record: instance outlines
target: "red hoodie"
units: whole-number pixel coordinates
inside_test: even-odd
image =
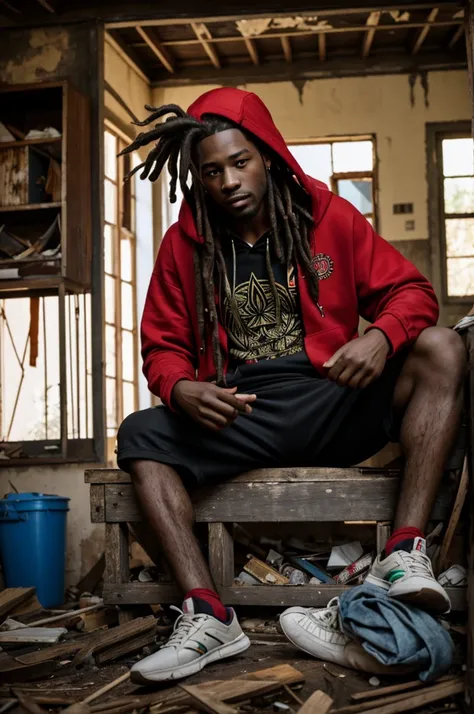
[[[306,175],[293,157],[265,105],[255,94],[232,88],[220,88],[205,93],[188,109],[189,113],[199,119],[205,114],[217,114],[233,121],[262,140],[290,166],[298,180],[312,197],[314,225],[310,240],[314,263],[320,277],[320,304],[324,310],[323,317],[311,297],[304,274],[298,267],[300,305],[305,333],[305,349],[316,370],[324,376],[323,364],[337,349],[358,336],[359,314],[384,333],[390,342],[392,355],[414,341],[424,328],[437,324],[438,307],[433,288],[427,279],[391,245],[377,235],[365,218],[348,202],[332,193],[320,182]],[[177,223],[170,227],[163,239],[152,275],[142,321],[142,344],[143,368],[151,392],[160,397],[165,404],[170,405],[172,389],[179,379],[206,381],[215,375],[210,334],[203,354],[198,354],[199,333],[196,306],[192,243],[204,241],[197,231],[190,207],[183,201]],[[220,344],[227,363],[227,334],[220,324]]]

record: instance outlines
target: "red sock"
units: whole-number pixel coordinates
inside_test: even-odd
[[[413,545],[416,538],[424,539],[424,535],[418,528],[412,527],[402,527],[404,528],[397,529],[388,540],[384,550],[386,556],[391,554],[394,550],[406,550],[410,551],[413,550]]]
[[[219,595],[214,590],[197,588],[188,592],[185,596],[183,608],[184,612],[206,613],[215,617],[223,622],[227,622],[229,618],[228,612],[221,600]],[[190,598],[192,601],[192,606],[187,602]]]

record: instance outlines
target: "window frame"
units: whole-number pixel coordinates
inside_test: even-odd
[[[362,178],[372,181],[373,214],[373,222],[372,227],[377,233],[379,226],[379,193],[377,139],[375,132],[370,134],[361,134],[337,135],[307,139],[291,139],[286,142],[288,146],[295,146],[323,144],[330,144],[354,142],[372,141],[372,162],[373,166],[372,171],[368,171],[338,172],[334,171],[334,165],[331,147],[331,155],[332,173],[330,179],[330,190],[337,195],[337,181],[340,179]],[[318,178],[317,175],[312,178]]]
[[[131,205],[130,210],[132,230],[123,225],[124,199],[123,181],[124,177],[124,159],[116,157],[116,175],[114,180],[107,176],[104,162],[104,183],[111,182],[116,188],[115,215],[115,224],[105,218],[105,189],[104,193],[104,241],[103,264],[104,297],[106,296],[105,281],[107,276],[114,278],[114,322],[108,320],[105,311],[103,319],[104,341],[104,371],[106,460],[110,461],[117,430],[124,418],[124,408],[123,389],[125,384],[133,384],[133,411],[138,410],[139,400],[138,329],[137,300],[137,247],[136,214],[136,193],[134,183],[129,192]],[[132,335],[133,353],[133,379],[124,379],[122,366],[123,350],[123,335],[124,331]],[[132,328],[123,327],[122,294],[123,283],[132,286]],[[104,124],[104,152],[106,143],[105,138],[106,133],[113,134],[117,143],[117,153],[132,141],[112,121],[105,119]],[[115,363],[113,376],[107,373],[106,330],[107,325],[115,329]],[[122,256],[121,249],[123,240],[130,241],[132,263],[130,280],[124,278],[121,264]],[[108,422],[107,386],[110,380],[115,383],[115,411],[116,423],[112,426]],[[112,239],[112,274],[106,270],[105,242],[105,232],[108,225],[111,229]],[[111,429],[115,430],[113,437],[108,433]]]
[[[472,305],[474,295],[464,296],[452,296],[448,295],[447,274],[448,259],[446,245],[446,232],[445,219],[453,214],[446,214],[444,207],[444,179],[442,159],[442,143],[444,139],[472,138],[471,125],[469,121],[456,121],[441,123],[426,123],[427,165],[428,189],[428,215],[429,235],[432,263],[432,281],[436,292],[440,297],[444,305]]]

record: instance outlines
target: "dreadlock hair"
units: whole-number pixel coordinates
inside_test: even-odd
[[[313,266],[308,236],[313,223],[308,195],[297,181],[284,161],[257,138],[235,123],[215,115],[204,115],[201,121],[194,118],[177,105],[169,104],[158,108],[145,105],[150,114],[143,122],[133,122],[138,126],[155,125],[150,130],[138,134],[134,142],[122,151],[122,155],[156,142],[145,161],[130,171],[126,179],[141,170],[140,178],[156,181],[167,163],[169,175],[169,198],[171,203],[175,203],[178,180],[184,197],[193,212],[198,232],[204,239],[202,244],[196,244],[194,250],[194,268],[196,284],[196,298],[200,341],[199,350],[204,354],[207,328],[211,330],[213,355],[218,385],[224,386],[223,362],[218,333],[218,316],[215,301],[215,277],[224,285],[230,308],[236,319],[240,322],[238,305],[228,286],[226,266],[220,242],[226,230],[221,217],[207,197],[194,159],[197,145],[204,138],[229,129],[239,129],[257,148],[261,154],[271,158],[271,165],[267,173],[267,196],[269,216],[272,230],[271,247],[267,252],[267,266],[271,290],[274,298],[278,323],[280,319],[280,301],[272,268],[272,257],[289,268],[293,262],[299,264],[304,272],[312,298],[322,313],[322,309],[318,302],[319,292],[318,275]],[[191,186],[187,184],[191,174]]]

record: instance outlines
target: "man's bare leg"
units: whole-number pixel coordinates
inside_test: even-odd
[[[135,490],[145,518],[155,535],[161,549],[183,594],[197,588],[215,590],[209,570],[193,531],[194,512],[190,498],[177,472],[169,466],[149,460],[133,460],[130,465],[130,471]]]
[[[406,459],[401,493],[394,523],[394,529],[410,526],[425,531],[439,487],[445,465],[455,441],[463,404],[463,383],[466,371],[466,352],[461,338],[454,331],[441,327],[428,328],[420,335],[407,359],[398,381],[394,397],[394,407],[404,411],[401,429],[400,440]]]

